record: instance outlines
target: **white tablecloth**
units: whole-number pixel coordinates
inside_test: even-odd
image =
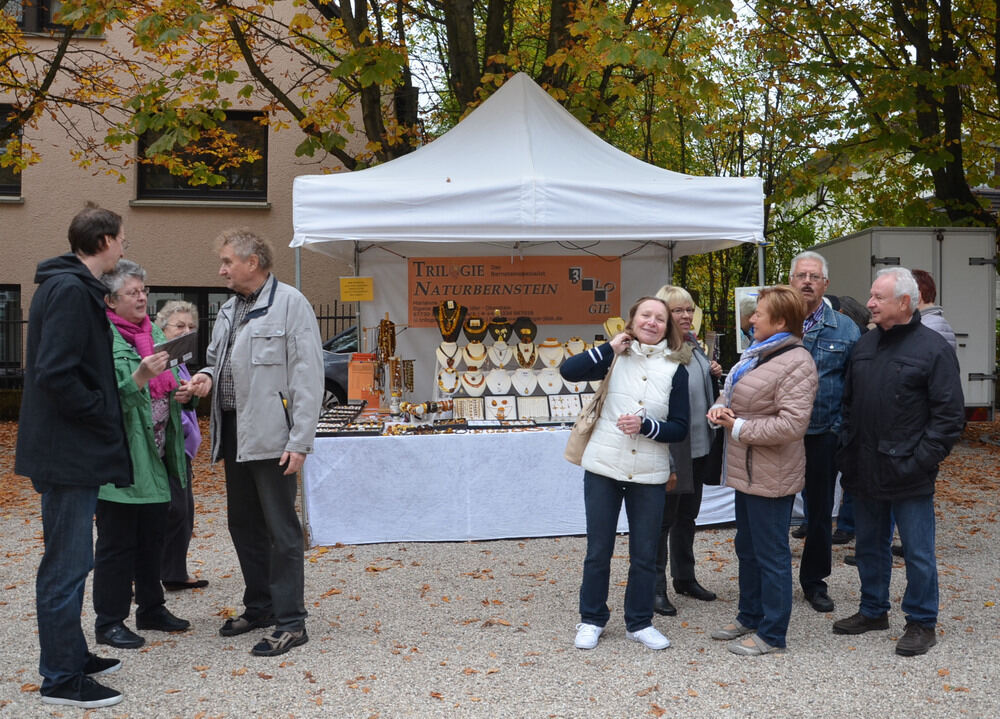
[[[405,541],[454,541],[585,534],[582,469],[562,459],[568,430],[506,433],[384,437],[316,438],[315,452],[307,458],[304,469],[304,498],[309,535],[313,545],[354,544]],[[715,524],[734,521],[732,490],[706,486],[698,524]],[[618,522],[619,531],[628,531],[623,511]]]

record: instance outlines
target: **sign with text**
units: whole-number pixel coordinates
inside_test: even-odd
[[[374,283],[372,277],[340,277],[340,302],[368,301],[372,301],[374,296]]]
[[[620,315],[621,265],[619,257],[604,258],[592,256],[531,256],[522,258],[498,257],[410,258],[408,264],[409,327],[435,327],[434,308],[447,299],[468,308],[468,317],[477,316],[488,322],[497,310],[510,321],[519,316],[528,316],[537,324],[559,324],[582,325],[599,323],[608,317]]]

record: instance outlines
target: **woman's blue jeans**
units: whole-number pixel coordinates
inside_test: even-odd
[[[609,589],[611,560],[615,545],[618,519],[623,499],[629,524],[629,570],[624,602],[624,616],[627,630],[634,632],[651,626],[656,579],[656,551],[659,538],[665,495],[664,484],[642,484],[618,481],[587,471],[584,476],[584,493],[587,529],[587,548],[579,599],[581,622],[604,627],[610,616],[607,600]]]
[[[736,524],[735,549],[739,562],[739,611],[736,620],[744,626],[756,629],[759,636],[770,645],[782,648],[786,646],[786,635],[792,607],[792,576],[789,531],[794,495],[776,498],[757,496],[735,491],[735,512]]]

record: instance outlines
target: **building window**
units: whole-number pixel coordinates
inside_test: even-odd
[[[166,199],[267,201],[267,140],[268,128],[262,113],[242,111],[227,111],[227,118],[220,125],[221,130],[234,136],[240,147],[256,151],[260,155],[259,159],[232,166],[218,167],[217,154],[211,148],[212,138],[205,138],[177,152],[181,159],[191,162],[203,162],[224,178],[220,184],[191,184],[186,177],[171,174],[167,168],[141,161],[146,157],[146,150],[160,137],[160,133],[150,131],[142,134],[138,142],[138,199]]]
[[[0,167],[0,196],[21,196],[21,174],[12,167]],[[15,108],[9,105],[0,104],[0,130],[9,126],[9,115]],[[0,142],[0,156],[4,156],[8,151],[8,145],[15,141],[20,139],[21,135],[20,129],[9,142]]]
[[[61,27],[59,23],[54,22],[52,18],[56,16],[62,6],[61,0],[0,0],[0,5],[5,13],[16,18],[19,26],[24,32],[43,32],[57,27]]]
[[[1,284],[0,289],[0,388],[18,387],[23,373],[22,364],[24,323],[22,317],[19,285]]]

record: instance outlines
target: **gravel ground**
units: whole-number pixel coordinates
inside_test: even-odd
[[[737,589],[732,527],[700,531],[696,540],[699,580],[720,595],[714,603],[672,596],[680,615],[653,620],[674,645],[659,653],[625,640],[621,611],[627,567],[627,540],[621,537],[613,566],[612,619],[597,649],[583,652],[573,647],[576,605],[585,541],[580,537],[463,543],[410,543],[313,548],[307,551],[306,586],[310,643],[278,658],[262,659],[248,654],[260,633],[225,639],[216,633],[226,614],[239,608],[242,584],[226,527],[220,471],[201,463],[196,472],[198,515],[189,568],[211,585],[203,590],[168,594],[168,608],[194,625],[188,632],[170,635],[146,631],[147,645],[138,650],[95,651],[124,659],[123,670],[103,679],[126,695],[121,705],[89,713],[109,717],[717,717],[1000,717],[996,680],[1000,657],[997,588],[1000,578],[996,544],[1000,463],[1000,424],[973,424],[943,469],[937,501],[941,609],[937,645],[924,657],[901,658],[892,651],[905,623],[898,606],[903,588],[902,561],[893,572],[891,630],[854,637],[832,635],[832,621],[856,612],[859,586],[856,570],[841,561],[851,547],[836,547],[829,591],[838,609],[827,616],[811,610],[797,588],[786,654],[738,658],[708,636],[711,630],[735,616]],[[47,707],[39,702],[33,585],[42,540],[38,501],[26,480],[12,476],[14,425],[0,426],[0,467],[3,477],[0,619],[0,715],[14,717],[81,716],[81,710]],[[89,641],[94,636],[88,583],[83,623]],[[802,542],[791,540],[796,565]]]

